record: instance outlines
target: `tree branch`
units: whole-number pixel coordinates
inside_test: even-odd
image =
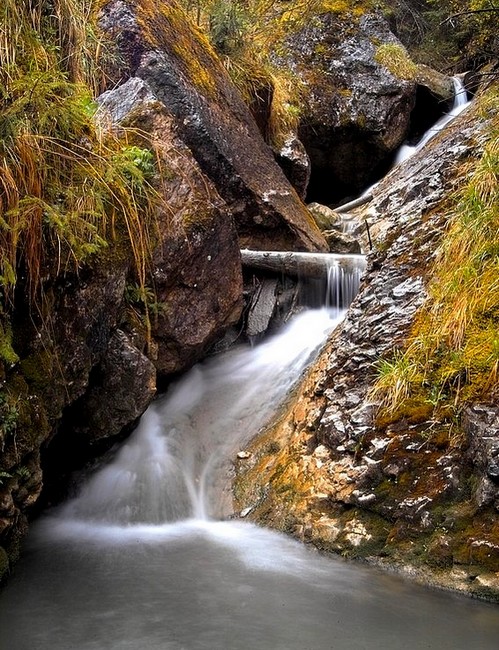
[[[456,13],[448,17],[440,23],[442,25],[453,20],[454,19],[466,15],[483,13],[498,12],[499,8],[497,7],[492,7],[490,8],[479,9],[473,10],[469,10]]]

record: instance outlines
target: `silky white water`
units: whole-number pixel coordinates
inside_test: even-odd
[[[472,102],[468,98],[467,93],[462,81],[459,77],[453,77],[454,89],[455,92],[453,105],[450,111],[439,119],[433,126],[428,129],[420,140],[414,145],[409,145],[405,144],[401,146],[396,155],[395,164],[402,162],[424,147],[432,138],[442,130]]]
[[[41,518],[33,528],[15,576],[0,596],[0,650],[337,650],[382,649],[496,649],[499,632],[499,610],[494,606],[423,589],[370,569],[323,556],[286,537],[239,520],[220,520],[233,514],[229,490],[231,459],[275,413],[344,312],[333,308],[308,311],[296,317],[282,333],[254,348],[243,346],[195,367],[147,411],[134,434],[107,462],[81,485],[77,497]],[[350,289],[344,288],[336,294],[346,295]]]

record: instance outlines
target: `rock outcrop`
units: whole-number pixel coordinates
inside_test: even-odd
[[[114,129],[125,123],[136,128],[136,145],[154,150],[158,172],[154,181],[159,197],[146,284],[142,289],[131,267],[131,252],[117,244],[108,254],[78,272],[43,282],[44,300],[40,309],[30,313],[20,293],[16,300],[12,339],[18,359],[10,368],[0,365],[3,382],[0,440],[0,563],[3,574],[17,555],[19,541],[27,528],[27,509],[35,504],[43,488],[61,490],[60,477],[89,458],[89,450],[102,451],[111,439],[135,422],[155,395],[157,375],[164,381],[195,363],[238,320],[242,307],[242,276],[238,238],[231,215],[211,183],[200,170],[189,149],[177,137],[172,117],[141,80],[132,80],[101,100],[104,124],[114,121]]]
[[[377,376],[376,363],[404,340],[426,296],[425,283],[446,226],[446,212],[441,199],[457,184],[460,164],[481,153],[487,131],[480,126],[481,117],[469,110],[422,151],[394,170],[381,183],[364,215],[369,215],[376,244],[357,298],[331,339],[285,419],[252,447],[250,460],[240,462],[236,489],[240,510],[251,511],[250,517],[287,531],[322,548],[397,568],[420,580],[486,598],[499,599],[498,562],[499,557],[497,420],[499,413],[496,403],[471,406],[465,414],[461,438],[449,423],[432,421],[430,404],[426,412],[401,414],[393,421],[376,418],[377,406],[371,391]]]
[[[118,58],[123,62],[112,74],[111,84],[121,83],[134,76],[143,80],[172,116],[177,134],[191,150],[201,169],[213,182],[219,193],[228,204],[235,221],[242,247],[271,250],[327,250],[327,246],[305,207],[275,161],[270,148],[266,145],[250,112],[230,80],[225,70],[202,34],[191,25],[175,0],[160,0],[155,6],[147,0],[109,0],[103,7],[100,25],[108,39],[116,43]]]
[[[303,109],[298,134],[311,160],[312,171],[307,199],[329,204],[357,194],[382,176],[390,166],[394,152],[406,138],[428,127],[444,110],[453,93],[451,80],[443,75],[412,63],[404,49],[381,16],[367,13],[360,18],[333,12],[321,15],[286,41],[283,54],[275,58],[278,64],[293,71],[303,82]],[[396,65],[398,55],[404,60],[404,66]]]
[[[152,269],[151,286],[154,290],[151,307],[151,334],[153,339],[149,353],[160,375],[171,375],[183,371],[196,360],[238,319],[241,309],[242,285],[238,238],[232,217],[210,180],[201,171],[191,152],[178,137],[174,119],[141,78],[132,78],[124,84],[100,97],[101,119],[106,123],[106,116],[115,125],[125,125],[138,131],[149,146],[154,148],[162,174],[157,183],[161,193],[167,198],[167,204],[158,216],[158,241],[152,253]]]

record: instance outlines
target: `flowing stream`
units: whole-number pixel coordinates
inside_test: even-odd
[[[271,418],[344,313],[335,296],[352,294],[361,271],[359,266],[354,277],[331,272],[330,276],[344,288],[335,287],[329,308],[309,310],[295,317],[281,333],[254,348],[242,346],[196,366],[146,412],[135,432],[104,464],[82,482],[75,497],[42,517],[32,528],[23,556],[8,587],[0,595],[0,650],[276,650],[443,649],[496,648],[499,635],[499,611],[495,606],[415,586],[397,578],[332,557],[326,557],[282,535],[231,517],[230,460]]]
[[[450,111],[444,115],[431,126],[415,144],[402,144],[397,151],[393,162],[392,169],[403,162],[422,149],[426,144],[449,124],[456,117],[468,107],[471,103],[463,83],[459,77],[453,77],[454,91],[454,96],[453,105]],[[347,213],[355,208],[368,202],[372,199],[372,190],[377,187],[380,181],[378,181],[366,188],[359,197],[338,206],[334,209],[340,214]],[[355,220],[352,220],[346,215],[343,222],[343,230],[348,233],[355,227]]]
[[[439,119],[433,126],[429,128],[426,132],[416,144],[412,145],[405,144],[401,146],[397,153],[394,164],[397,164],[402,162],[424,147],[433,137],[443,129],[468,106],[472,102],[468,98],[467,92],[460,77],[453,77],[454,89],[454,98],[453,105],[450,111]]]

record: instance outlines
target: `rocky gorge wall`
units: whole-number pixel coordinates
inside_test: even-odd
[[[349,175],[366,157],[362,142],[369,141],[368,153],[385,164],[410,131],[423,81],[400,78],[375,57],[379,40],[394,41],[380,17],[365,17],[340,28],[341,18],[334,12],[293,37],[281,64],[296,68],[311,84],[298,134],[291,134],[300,153],[304,172],[294,188],[277,163],[254,120],[212,48],[172,0],[111,0],[101,3],[100,27],[116,48],[107,90],[98,99],[100,128],[118,132],[128,127],[132,144],[152,152],[155,162],[154,187],[163,199],[156,215],[146,282],[142,287],[121,239],[94,262],[43,280],[43,307],[34,310],[19,285],[9,318],[0,311],[0,577],[9,573],[42,488],[55,495],[65,474],[127,433],[155,395],[158,383],[164,384],[205,356],[239,319],[244,305],[239,247],[281,250],[328,251],[329,245],[300,197],[306,195],[308,174],[306,159],[318,146],[314,133],[327,133],[320,146],[335,158],[327,170],[339,188],[349,159]],[[442,564],[450,562],[444,537],[433,536],[437,519],[424,529],[418,503],[403,505],[400,516],[386,513],[399,502],[411,501],[410,491],[373,498],[361,479],[369,479],[383,449],[376,441],[395,437],[393,462],[386,462],[379,491],[398,483],[406,453],[402,436],[373,429],[368,394],[374,359],[403,336],[417,307],[424,299],[424,270],[440,240],[445,215],[432,211],[453,184],[453,166],[463,157],[475,155],[481,145],[478,128],[469,123],[430,158],[408,161],[398,185],[381,185],[366,213],[374,237],[381,243],[371,262],[364,286],[345,323],[328,348],[289,421],[277,436],[283,449],[276,456],[274,440],[266,451],[255,453],[248,466],[261,454],[272,489],[265,499],[258,493],[260,477],[245,478],[250,494],[239,492],[254,516],[340,553],[372,548],[382,553],[395,521],[408,522],[412,510],[417,534],[430,536],[434,548],[441,548]],[[486,429],[496,416],[487,406],[477,406],[468,428],[476,431],[476,464],[488,470],[495,443],[487,438]],[[455,453],[447,457],[445,443],[432,459],[444,475],[470,477]],[[434,89],[437,104],[447,97],[449,78],[438,75],[424,87]],[[482,481],[482,507],[489,512],[495,502],[493,485]],[[483,554],[496,547],[488,531],[470,548]],[[365,168],[346,191],[355,190],[371,176]],[[462,482],[450,483],[442,492],[464,496]],[[289,445],[282,437],[289,427],[296,431]],[[410,537],[401,522],[401,547]],[[372,533],[370,521],[380,523],[381,533]],[[281,151],[284,169],[291,154]],[[426,461],[424,446],[418,457]]]
[[[374,245],[360,289],[343,323],[337,328],[305,382],[276,425],[252,445],[237,463],[236,495],[239,510],[251,519],[281,529],[319,547],[403,572],[423,582],[498,601],[499,525],[497,514],[499,491],[495,470],[499,436],[497,402],[468,404],[460,428],[454,422],[433,420],[430,405],[423,411],[398,412],[393,418],[380,416],[374,389],[380,361],[404,342],[417,314],[427,298],[426,284],[448,225],[445,199],[460,182],[460,170],[465,162],[480,156],[488,136],[487,118],[471,108],[423,150],[393,170],[373,191],[373,201],[357,211],[360,232],[367,220]]]

